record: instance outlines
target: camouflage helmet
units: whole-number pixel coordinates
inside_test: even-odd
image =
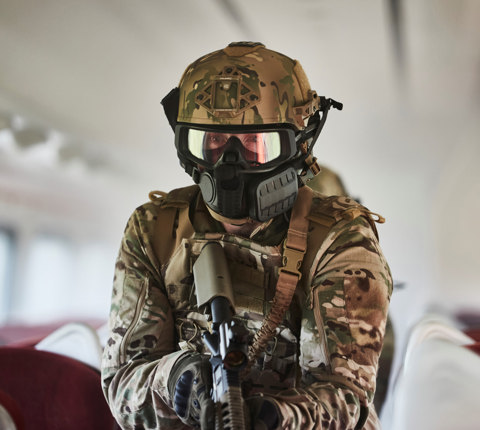
[[[230,44],[225,48],[203,56],[188,66],[179,83],[179,101],[177,122],[208,125],[254,125],[285,124],[293,126],[297,131],[305,128],[309,119],[320,107],[320,99],[315,91],[311,90],[308,80],[299,62],[277,52],[267,49],[264,44],[253,42],[237,42]]]

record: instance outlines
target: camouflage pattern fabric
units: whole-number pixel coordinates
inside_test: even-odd
[[[239,125],[290,124],[299,129],[305,128],[308,118],[313,115],[320,105],[320,97],[312,90],[304,71],[299,62],[275,51],[270,50],[260,43],[239,42],[231,44],[226,48],[207,54],[188,66],[179,83],[180,96],[179,97],[178,122],[207,125]]]
[[[393,325],[390,316],[387,319],[386,329],[383,346],[379,361],[379,369],[377,373],[376,388],[374,399],[375,410],[380,414],[382,410],[388,391],[391,370],[395,352],[395,334]],[[320,173],[306,183],[307,186],[318,192],[327,196],[348,196],[349,194],[343,182],[338,174],[330,168],[322,165],[320,168]]]
[[[345,196],[349,195],[339,175],[328,167],[321,165],[320,168],[320,172],[310,180],[306,182],[306,185],[312,189],[326,196]]]
[[[291,429],[305,428],[354,429],[361,418],[370,409],[364,428],[378,428],[378,422],[372,402],[380,352],[382,347],[392,282],[389,269],[379,247],[375,231],[367,211],[350,199],[315,195],[312,211],[327,215],[335,221],[329,231],[326,239],[316,251],[312,270],[304,267],[304,276],[282,326],[278,328],[277,335],[244,382],[245,394],[263,392],[274,398],[284,417],[280,428]],[[110,318],[110,338],[105,348],[102,366],[102,381],[104,392],[113,414],[123,429],[186,428],[174,414],[166,386],[170,371],[184,350],[202,348],[197,335],[206,325],[205,316],[198,313],[193,295],[191,267],[204,240],[217,240],[227,249],[233,273],[242,274],[242,282],[235,282],[236,296],[240,297],[237,317],[242,319],[253,332],[257,328],[273,294],[280,253],[279,246],[288,226],[282,215],[248,239],[226,234],[218,223],[209,216],[199,197],[193,222],[196,233],[182,241],[169,262],[159,262],[153,248],[155,222],[167,199],[145,204],[135,211],[127,224],[116,266]]]

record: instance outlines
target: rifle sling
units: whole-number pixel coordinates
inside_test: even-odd
[[[284,242],[283,257],[283,266],[279,270],[279,274],[272,306],[261,327],[256,333],[253,342],[249,349],[248,363],[244,373],[248,372],[256,359],[265,349],[267,343],[273,337],[278,326],[283,320],[284,315],[290,304],[301,276],[300,268],[307,248],[307,239],[309,223],[307,216],[309,215],[312,201],[312,190],[305,186],[300,188],[297,199],[292,210],[289,226],[286,238]]]

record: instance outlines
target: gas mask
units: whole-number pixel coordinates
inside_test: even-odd
[[[297,195],[298,187],[297,171],[291,161],[297,156],[297,145],[293,129],[286,127],[251,128],[227,129],[219,127],[206,127],[189,124],[177,124],[175,129],[177,153],[183,166],[200,188],[205,202],[210,209],[226,218],[235,219],[250,218],[259,221],[265,221],[287,211],[292,207]]]

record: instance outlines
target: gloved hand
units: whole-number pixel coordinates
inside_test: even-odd
[[[200,427],[203,429],[213,429],[214,425],[214,405],[211,399],[210,394],[212,383],[211,365],[208,360],[207,356],[192,352],[183,356],[174,364],[168,380],[168,390],[176,413],[183,423],[195,427]]]
[[[266,396],[256,395],[246,399],[245,401],[248,411],[252,430],[275,430],[280,428],[282,419],[281,414],[274,400]]]

